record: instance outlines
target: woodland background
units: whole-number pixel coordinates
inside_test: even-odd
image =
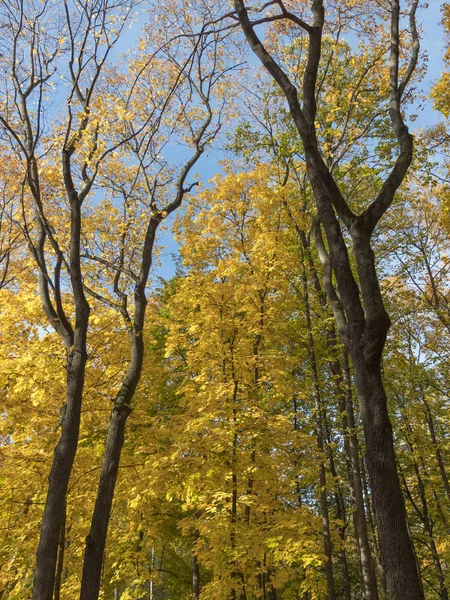
[[[419,43],[438,8],[399,0],[281,1],[252,5],[171,0],[159,5],[131,0],[4,0],[0,6],[0,599],[184,600],[448,599],[450,590],[450,322],[449,51],[427,72],[427,58]],[[444,4],[431,29],[446,38],[450,30],[450,5]],[[160,240],[164,238],[176,254],[173,274]],[[265,46],[251,38],[257,29]]]

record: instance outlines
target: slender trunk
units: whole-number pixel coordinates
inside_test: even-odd
[[[435,543],[432,531],[433,525],[429,517],[428,511],[428,507],[425,495],[425,491],[418,467],[414,462],[414,470],[418,481],[419,495],[421,499],[421,508],[413,497],[404,474],[401,470],[400,472],[403,482],[404,489],[412,507],[416,513],[419,519],[422,523],[426,534],[428,538],[427,542],[423,541],[423,543],[430,552],[434,563],[436,574],[439,584],[439,595],[442,600],[448,600],[448,592],[446,587],[445,580],[438,551]]]
[[[436,573],[439,584],[441,600],[448,600],[449,598],[447,587],[445,581],[445,576],[443,571],[441,562],[437,548],[435,542],[434,537],[430,534],[429,546],[432,555]]]
[[[268,596],[268,600],[277,600],[277,589],[273,586],[269,572],[267,574],[267,585],[269,589]]]
[[[153,591],[154,589],[153,578],[153,574],[155,566],[155,550],[154,546],[152,546],[151,555],[150,575],[149,588],[149,600],[153,600],[154,599],[154,595]],[[162,565],[163,557],[161,557],[160,566],[162,569]]]
[[[242,588],[239,599],[242,600],[248,600],[247,597],[245,582],[245,578],[243,573],[241,571],[239,574],[239,578],[241,582]]]
[[[200,596],[200,573],[198,560],[197,555],[193,552],[191,557],[192,573],[192,584],[193,592],[192,596],[194,600],[198,600]]]
[[[320,501],[323,535],[323,543],[324,553],[326,557],[326,568],[327,590],[328,600],[335,600],[336,597],[333,570],[332,555],[332,547],[329,515],[327,493],[326,471],[324,463],[322,461],[319,468]],[[323,453],[323,444],[321,418],[317,415],[317,439],[318,447]],[[320,405],[318,410],[321,410]]]
[[[343,597],[347,600],[351,600],[351,587],[349,570],[348,565],[347,554],[345,548],[340,550],[340,554],[342,573],[343,582],[342,587]]]
[[[433,531],[433,523],[428,510],[428,504],[425,493],[425,487],[417,464],[414,461],[414,468],[418,484],[422,507],[422,520],[425,532],[429,540],[428,546],[432,556],[436,574],[439,584],[441,600],[449,600],[449,597],[441,562],[434,538]]]
[[[231,507],[231,526],[230,543],[232,552],[233,570],[231,574],[232,584],[234,586],[236,583],[238,578],[237,565],[235,557],[236,543],[237,504],[238,491],[237,488],[237,475],[236,471],[237,449],[238,442],[237,429],[237,410],[236,405],[238,390],[238,382],[235,378],[234,382],[233,397],[233,416],[232,420],[233,426],[233,441],[231,467],[232,467],[232,484]],[[236,588],[232,586],[231,593],[232,600],[237,600],[237,592]],[[232,375],[234,378],[234,364],[232,364]]]
[[[157,229],[160,223],[159,219],[152,217],[148,224],[142,254],[141,270],[134,289],[135,309],[133,326],[124,307],[127,319],[129,336],[131,341],[131,357],[127,372],[121,387],[114,400],[114,406],[111,412],[105,450],[97,495],[89,533],[86,539],[81,587],[80,600],[97,600],[99,594],[101,581],[101,574],[109,522],[122,449],[124,443],[126,422],[131,411],[131,403],[140,380],[144,355],[143,331],[147,302],[145,294],[145,290],[152,261],[152,252]]]
[[[303,261],[303,291],[305,308],[308,330],[308,344],[309,356],[313,378],[316,419],[316,430],[317,444],[321,453],[324,453],[323,410],[321,396],[321,392],[316,359],[312,329],[310,306],[305,261]],[[332,558],[332,547],[329,516],[327,493],[326,474],[324,461],[322,461],[319,468],[320,501],[322,520],[324,552],[326,559],[326,572],[328,600],[335,600],[336,598]]]
[[[339,484],[339,477],[336,468],[333,454],[331,449],[332,443],[331,429],[325,415],[324,418],[325,424],[325,428],[327,435],[327,452],[329,463],[329,467],[331,476],[335,482],[335,489],[334,493],[336,516],[337,521],[343,524],[338,526],[338,533],[341,540],[341,547],[339,554],[341,564],[342,578],[342,590],[345,600],[351,600],[351,589],[350,580],[347,557],[347,553],[345,549],[345,545],[346,531],[348,523],[345,504],[341,488]]]
[[[234,466],[233,464],[232,483],[232,494],[231,517],[232,527],[230,540],[232,553],[235,554],[235,528],[237,508],[237,477],[234,471]],[[232,579],[232,585],[234,586],[238,577],[236,569],[236,561],[233,555],[233,571],[231,575]],[[237,600],[237,592],[235,586],[231,590],[231,596],[232,600]]]
[[[438,495],[436,491],[437,490],[433,490],[433,494],[440,517],[443,525],[446,531],[447,535],[450,535],[450,527],[448,523],[448,521],[445,515]]]
[[[361,479],[358,438],[356,431],[348,355],[347,351],[344,351],[342,363],[336,356],[338,345],[335,328],[332,326],[327,328],[326,335],[327,347],[335,358],[329,361],[328,365],[335,378],[344,438],[344,447],[352,507],[352,515],[355,534],[355,539],[360,565],[361,587],[364,600],[378,600],[378,592],[374,566],[368,538]],[[310,242],[303,231],[296,222],[288,206],[286,207],[302,244],[304,256],[307,262],[314,288],[323,311],[324,318],[328,316],[327,298],[322,288],[315,264],[311,255]]]
[[[136,559],[135,563],[136,575],[136,579],[140,579],[141,572],[140,563],[141,553],[143,548],[144,532],[142,528],[143,514],[141,511],[140,520],[141,523],[138,532],[138,539],[136,547]],[[137,594],[136,596],[136,600],[140,600]],[[103,562],[103,571],[104,569],[104,565],[105,559]],[[103,576],[103,572],[101,578],[101,580]],[[139,592],[136,593],[139,594]]]
[[[425,410],[425,415],[427,424],[432,442],[435,449],[436,458],[439,468],[445,491],[447,496],[447,500],[450,501],[450,486],[448,477],[443,460],[442,456],[436,436],[433,419],[432,412],[428,403],[426,399],[423,390],[421,394]]]
[[[127,405],[116,405],[112,411],[109,423],[107,439],[100,481],[89,534],[86,539],[86,543],[80,600],[97,600],[100,588],[102,567],[108,526],[118,471],[121,452],[124,441],[124,434],[126,421],[131,410]]]
[[[372,542],[380,584],[380,594],[381,600],[387,600],[388,596],[386,576],[380,552],[373,515],[373,512],[370,500],[365,466],[363,458],[361,458],[360,463],[361,467],[360,470],[362,478],[363,491],[363,495],[365,502],[365,513],[367,518],[368,532],[372,538]]]
[[[363,596],[366,600],[378,600],[378,592],[373,562],[369,543],[365,511],[360,467],[359,446],[356,430],[348,356],[344,349],[343,366],[341,373],[344,396],[344,404],[341,411],[344,436],[344,443],[352,507],[352,515],[357,548],[360,562],[361,579]]]
[[[434,524],[428,508],[428,501],[426,495],[424,482],[421,475],[421,471],[414,457],[414,449],[412,441],[408,434],[413,434],[412,426],[406,413],[402,411],[402,417],[406,425],[405,440],[409,448],[416,477],[421,507],[418,504],[414,499],[410,491],[404,474],[402,472],[403,481],[407,496],[412,506],[423,525],[424,531],[428,538],[428,542],[426,545],[430,550],[435,568],[436,574],[439,584],[441,600],[448,600],[448,593],[440,559],[433,535]],[[422,457],[420,457],[423,472],[427,475],[425,465]]]

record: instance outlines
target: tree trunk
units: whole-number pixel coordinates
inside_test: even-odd
[[[192,571],[192,580],[193,594],[192,596],[194,600],[198,600],[200,596],[200,573],[198,560],[197,555],[193,552],[191,557]]]
[[[85,368],[87,356],[82,339],[81,348],[70,350],[67,377],[67,396],[61,424],[62,430],[61,436],[55,449],[49,480],[49,484],[36,557],[36,567],[33,586],[32,600],[52,600],[55,583],[55,575],[59,542],[61,529],[65,514],[65,503],[68,485],[77,448],[78,441]]]
[[[308,349],[313,379],[315,407],[316,432],[317,444],[318,448],[324,457],[324,428],[323,424],[324,420],[320,384],[318,373],[312,328],[307,276],[305,263],[303,260],[303,295],[308,331]],[[322,460],[319,469],[320,499],[321,514],[322,518],[323,542],[324,553],[326,557],[326,563],[325,567],[326,573],[328,600],[335,600],[336,598],[333,570],[332,553],[332,547],[328,506],[326,476],[326,472],[324,460]]]
[[[362,419],[366,442],[366,461],[369,474],[382,558],[385,567],[389,593],[394,600],[423,600],[423,594],[415,557],[408,533],[405,508],[396,467],[392,429],[388,414],[385,394],[382,382],[380,365],[367,363],[364,357],[364,352],[360,350],[352,352],[356,387],[360,401]],[[405,589],[404,578],[408,578],[409,584]]]
[[[436,436],[433,418],[431,410],[429,405],[425,397],[425,394],[423,390],[421,390],[422,401],[424,405],[425,411],[425,416],[431,439],[432,442],[435,449],[436,456],[436,460],[438,464],[447,498],[450,502],[450,486],[448,477],[442,456]]]
[[[373,545],[376,564],[380,585],[380,598],[383,600],[387,600],[388,596],[386,576],[379,549],[379,545],[376,532],[373,515],[373,511],[370,500],[365,466],[363,457],[360,461],[360,470],[362,478],[363,496],[365,503],[365,512],[367,520],[367,524],[368,532],[372,539],[372,545]]]
[[[122,385],[113,402],[114,406],[111,412],[108,429],[106,445],[97,495],[89,534],[86,539],[81,587],[80,600],[98,600],[101,580],[101,573],[108,528],[122,448],[124,443],[126,422],[131,411],[131,403],[140,380],[144,355],[143,332],[147,302],[145,294],[145,290],[152,261],[152,252],[157,229],[161,220],[152,217],[148,224],[142,254],[141,269],[134,289],[135,309],[133,325],[129,326],[130,321],[128,316],[129,335],[131,343],[131,359]]]
[[[74,146],[69,146],[62,150],[63,177],[66,192],[70,205],[70,239],[69,254],[70,278],[75,310],[75,328],[73,329],[64,311],[61,294],[60,268],[62,263],[62,252],[58,250],[56,259],[55,278],[55,307],[50,298],[45,253],[45,241],[48,234],[41,218],[39,222],[40,238],[38,253],[40,295],[44,311],[52,325],[64,342],[67,354],[67,377],[66,400],[61,412],[61,436],[55,448],[49,479],[49,483],[36,558],[36,566],[33,584],[32,600],[51,600],[53,596],[59,539],[62,524],[65,514],[66,494],[75,456],[77,451],[87,356],[87,332],[89,323],[90,307],[85,295],[81,268],[80,249],[82,229],[81,209],[82,199],[76,190],[72,177],[71,162]],[[42,209],[37,165],[33,156],[29,180],[38,212]]]
[[[360,401],[362,419],[366,440],[367,465],[373,492],[375,512],[384,564],[392,600],[424,600],[412,545],[408,535],[405,509],[396,467],[392,433],[381,376],[381,360],[390,321],[385,310],[376,272],[374,256],[370,242],[372,234],[382,216],[388,209],[411,164],[413,153],[413,140],[403,119],[401,107],[402,96],[410,78],[399,80],[400,34],[400,2],[395,0],[390,1],[389,112],[392,130],[398,142],[399,153],[377,196],[359,216],[353,213],[321,154],[316,133],[317,85],[323,39],[322,34],[325,21],[325,8],[322,0],[315,0],[310,4],[314,23],[308,26],[307,57],[302,87],[297,87],[257,35],[245,4],[244,0],[234,0],[237,17],[248,44],[285,95],[292,120],[301,138],[306,160],[306,172],[313,191],[319,216],[327,237],[331,263],[324,275],[324,287],[332,307],[340,337],[348,349],[354,364],[356,390]],[[410,14],[411,33],[413,41],[408,74],[413,74],[417,61],[419,42],[414,14],[419,3],[413,2]],[[357,265],[357,278],[354,273],[343,231],[344,225],[351,236],[353,252]],[[286,10],[279,18],[293,19]],[[334,288],[332,272],[336,278],[339,296]],[[322,256],[326,253],[322,244]]]
[[[86,539],[86,545],[84,559],[80,600],[97,600],[100,588],[102,567],[108,527],[121,453],[124,441],[124,434],[126,421],[131,410],[127,405],[116,405],[112,411],[109,424],[107,439],[100,480],[90,531]]]
[[[347,351],[344,351],[342,363],[337,357],[338,342],[335,327],[329,326],[326,332],[327,347],[334,358],[327,363],[336,381],[336,388],[341,416],[344,439],[344,446],[352,506],[352,515],[355,533],[357,550],[360,564],[361,585],[364,600],[378,600],[378,592],[374,566],[371,554],[368,537],[361,478],[359,452],[359,445],[356,431],[348,355]],[[287,204],[286,207],[293,222],[303,248],[303,260],[307,262],[312,278],[313,285],[323,312],[324,318],[328,317],[329,307],[326,296],[322,288],[310,250],[310,243],[304,232],[296,222]]]
[[[426,495],[424,482],[421,475],[421,470],[415,459],[414,447],[411,439],[408,434],[413,435],[413,428],[406,413],[402,411],[402,417],[406,426],[406,430],[404,437],[410,451],[413,466],[417,481],[418,490],[421,503],[421,508],[414,499],[410,491],[404,474],[401,472],[402,477],[407,496],[420,521],[422,522],[424,530],[427,536],[429,541],[426,545],[430,551],[432,556],[439,585],[441,600],[448,600],[448,593],[440,559],[433,535],[434,524],[428,508],[428,503]],[[421,465],[424,475],[428,475],[422,456],[420,456]]]
[[[378,600],[378,592],[373,562],[369,544],[362,486],[362,481],[360,468],[359,445],[357,436],[351,387],[350,372],[347,354],[344,350],[344,357],[342,374],[345,400],[342,413],[342,422],[344,434],[344,446],[346,457],[352,506],[352,515],[357,547],[360,563],[363,597],[367,600]]]
[[[343,523],[337,529],[341,540],[339,554],[341,564],[342,580],[342,590],[341,595],[347,600],[351,600],[351,588],[346,549],[346,531],[348,523],[345,504],[341,488],[339,484],[339,476],[336,469],[332,448],[332,440],[331,429],[325,414],[324,416],[325,428],[327,435],[327,454],[329,462],[330,473],[335,483],[335,489],[334,493],[336,516],[337,521]]]

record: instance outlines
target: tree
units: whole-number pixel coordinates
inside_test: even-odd
[[[385,565],[393,598],[430,597],[448,600],[449,530],[448,355],[448,164],[433,153],[436,144],[445,151],[449,140],[444,123],[416,135],[414,163],[408,166],[412,142],[404,125],[422,66],[415,62],[415,3],[399,17],[395,3],[364,2],[326,3],[327,21],[321,24],[321,3],[315,0],[316,24],[308,25],[308,3],[272,3],[232,12],[227,4],[173,2],[148,8],[149,23],[134,47],[119,58],[113,42],[133,16],[132,3],[3,3],[1,52],[0,229],[0,390],[2,401],[0,424],[0,596],[20,600],[32,596],[35,550],[47,496],[59,501],[45,514],[52,536],[40,536],[52,556],[40,555],[41,575],[34,594],[71,600],[81,597],[241,600],[314,600],[388,597]],[[224,173],[195,195],[190,172],[231,112],[238,116],[239,128],[227,131],[233,161],[221,163]],[[158,236],[182,202],[186,207],[175,223],[183,263],[170,281],[152,278],[152,263],[159,259]],[[257,49],[273,73],[250,62],[243,82],[226,74],[243,54],[241,30],[247,19],[249,42],[260,24],[267,37]],[[54,447],[64,459],[62,477],[46,483]],[[445,114],[447,89],[441,83],[434,96]],[[53,573],[53,581],[42,581],[42,567]],[[393,45],[387,49],[386,32],[392,30]],[[373,448],[381,433],[386,444]],[[405,583],[407,570],[417,574]]]
[[[67,490],[78,443],[86,365],[88,358],[89,296],[119,311],[130,339],[131,359],[120,388],[111,390],[113,405],[102,475],[90,532],[87,541],[82,597],[97,597],[108,522],[126,420],[131,409],[131,402],[140,377],[144,350],[142,335],[147,301],[145,295],[156,232],[161,221],[178,208],[191,187],[184,183],[207,145],[221,128],[222,108],[221,99],[213,95],[223,72],[218,56],[219,35],[191,40],[189,33],[174,40],[153,35],[153,50],[143,42],[141,49],[151,55],[134,57],[127,71],[110,71],[107,60],[125,24],[131,17],[135,2],[106,0],[87,4],[66,2],[56,12],[51,2],[4,3],[2,10],[2,28],[5,33],[2,65],[4,80],[0,118],[3,134],[22,173],[14,185],[19,188],[23,217],[20,227],[38,267],[40,295],[47,318],[62,340],[67,354],[67,383],[66,400],[61,413],[61,436],[55,448],[37,555],[33,598],[52,598],[59,542],[65,517]],[[110,204],[123,201],[122,220],[110,231],[118,237],[110,241],[111,255],[99,256],[91,249],[103,247],[102,234],[89,235],[89,225],[102,203],[94,195],[108,192]],[[192,152],[181,166],[164,161],[159,152],[175,137]],[[66,104],[56,119],[49,116],[51,98],[60,105],[62,96]],[[136,203],[141,203],[143,221],[130,227],[130,219],[137,216]],[[128,289],[133,288],[134,310],[128,308]],[[89,263],[100,265],[96,275]],[[57,222],[59,210],[65,218]]]
[[[291,330],[302,327],[291,315],[302,312],[286,273],[296,269],[295,235],[287,226],[282,193],[268,164],[251,173],[230,173],[192,200],[178,228],[186,275],[178,280],[167,304],[167,353],[172,373],[178,373],[179,411],[161,431],[162,436],[170,435],[169,448],[149,459],[149,473],[159,473],[159,480],[151,489],[172,501],[163,512],[173,514],[178,505],[182,532],[191,536],[200,571],[201,595],[216,599],[291,596],[299,588],[316,599],[326,588],[321,579],[325,561],[319,546],[320,532],[316,497],[322,494],[315,462],[324,455],[315,446],[313,409],[309,405],[310,380],[302,372],[306,362],[303,339],[296,342]],[[298,538],[292,533],[300,529],[305,534]]]
[[[312,25],[280,2],[266,4],[260,11],[273,7],[273,14],[252,21],[243,0],[236,0],[235,6],[241,28],[250,47],[282,90],[289,105],[290,113],[303,144],[308,177],[312,187],[321,223],[326,233],[332,269],[336,278],[338,296],[329,272],[325,271],[324,286],[333,309],[339,333],[352,359],[366,442],[366,458],[373,496],[381,549],[391,598],[424,598],[414,553],[407,527],[404,503],[396,467],[392,431],[381,373],[381,359],[390,323],[380,290],[371,239],[378,222],[388,209],[410,166],[413,150],[413,140],[404,122],[401,110],[402,97],[417,65],[419,42],[415,20],[418,2],[413,2],[410,11],[410,32],[413,42],[409,63],[400,66],[400,49],[403,41],[400,32],[400,2],[393,0],[390,4],[389,112],[392,130],[397,139],[400,151],[391,170],[386,176],[374,201],[358,215],[353,212],[324,160],[320,151],[315,130],[317,77],[321,54],[326,4],[319,0],[310,3],[314,19]],[[298,89],[255,32],[257,23],[281,21],[301,31],[307,38],[307,55],[302,88]],[[357,278],[352,269],[343,228],[349,233],[356,264]],[[325,266],[327,261],[326,252],[318,234],[316,241]]]
[[[131,358],[123,381],[113,400],[114,407],[111,413],[99,486],[90,529],[86,542],[81,593],[82,600],[96,599],[99,593],[102,564],[108,526],[127,418],[131,411],[131,403],[141,376],[144,354],[143,334],[147,301],[145,291],[152,261],[153,244],[159,224],[180,206],[185,196],[197,183],[185,186],[186,179],[209,143],[213,141],[221,127],[222,113],[221,97],[216,94],[217,82],[221,83],[224,72],[219,60],[220,33],[192,40],[186,31],[187,42],[184,48],[178,40],[174,51],[171,47],[171,40],[164,40],[166,60],[163,65],[157,65],[162,70],[152,74],[152,85],[159,74],[169,68],[173,69],[174,83],[160,82],[160,88],[164,101],[161,113],[157,114],[154,126],[145,115],[142,125],[135,116],[132,122],[130,135],[132,150],[137,159],[136,167],[129,190],[121,190],[126,202],[134,196],[147,198],[150,216],[141,247],[141,259],[128,268],[129,273],[136,265],[137,269],[133,291],[134,313],[131,317],[128,306],[128,294],[120,279],[125,263],[124,258],[130,247],[126,228],[121,238],[120,270],[115,271],[112,286],[119,302],[116,306],[123,318],[131,341]],[[156,132],[161,119],[169,119],[167,108],[173,94],[175,102],[173,118],[176,125],[170,133],[183,137],[186,145],[193,150],[175,177],[176,170],[172,168],[173,186],[164,181],[165,170],[156,159],[154,149],[157,145]],[[156,174],[151,173],[150,166],[154,161],[158,168]],[[127,228],[128,214],[121,227]],[[152,44],[159,42],[153,33]],[[135,133],[136,129],[143,132],[142,136]],[[212,106],[219,101],[219,108]]]

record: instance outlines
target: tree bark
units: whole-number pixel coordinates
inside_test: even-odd
[[[55,581],[55,573],[61,528],[65,513],[65,503],[68,485],[77,448],[86,358],[86,352],[72,350],[69,360],[67,379],[67,394],[62,425],[62,434],[54,451],[53,462],[49,477],[49,484],[37,551],[32,600],[52,600]]]
[[[352,516],[360,562],[363,597],[367,600],[378,600],[378,590],[368,536],[363,494],[361,473],[360,469],[359,446],[356,428],[352,395],[348,355],[344,350],[343,368],[341,373],[345,399],[342,414],[342,422],[344,434],[344,442],[352,506]]]
[[[389,591],[392,597],[407,600],[417,600],[423,597],[416,561],[408,534],[405,509],[395,462],[392,429],[387,410],[386,399],[379,365],[367,364],[363,357],[355,353],[353,357],[356,386],[359,392],[361,412],[366,442],[366,452],[365,457],[369,474],[382,558],[386,571]],[[405,588],[404,577],[414,584]]]
[[[131,410],[129,406],[123,405],[114,407],[111,414],[108,430],[108,434],[99,486],[89,534],[86,540],[80,600],[97,600],[99,594],[104,551],[105,549],[107,532],[122,448],[124,441],[124,434],[126,421]]]

